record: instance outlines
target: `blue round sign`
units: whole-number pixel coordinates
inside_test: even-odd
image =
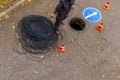
[[[95,23],[100,21],[102,17],[101,13],[98,9],[91,7],[87,7],[89,8],[84,9],[83,14],[83,16],[87,21]]]

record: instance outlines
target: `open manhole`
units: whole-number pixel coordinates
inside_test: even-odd
[[[81,31],[85,29],[86,25],[86,23],[83,19],[75,17],[76,18],[72,18],[69,23],[69,25],[70,25],[72,29],[79,31]]]

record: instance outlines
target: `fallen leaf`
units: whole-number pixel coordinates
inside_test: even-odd
[[[1,5],[0,4],[0,8],[3,8],[5,6]]]
[[[52,5],[49,5],[49,7],[52,7]]]
[[[38,71],[36,70],[33,72],[36,74],[38,74]]]
[[[18,46],[22,47],[20,46],[22,45],[21,42],[18,42]]]
[[[10,17],[7,13],[5,16],[5,19],[8,19]]]
[[[116,68],[116,65],[114,64],[112,64],[112,68]]]
[[[17,26],[13,25],[12,28],[15,29],[16,27]]]
[[[103,78],[106,76],[104,75],[100,76]]]
[[[41,57],[40,55],[40,58],[44,58],[43,54]]]

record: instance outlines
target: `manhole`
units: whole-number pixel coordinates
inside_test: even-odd
[[[81,31],[85,29],[86,25],[86,23],[83,19],[75,17],[76,18],[72,18],[69,23],[69,25],[70,25],[72,29],[79,31]]]

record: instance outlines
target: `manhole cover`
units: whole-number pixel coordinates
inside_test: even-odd
[[[70,25],[72,29],[79,31],[81,31],[85,29],[86,25],[86,23],[83,19],[75,17],[76,18],[72,18],[69,23],[69,25]]]

